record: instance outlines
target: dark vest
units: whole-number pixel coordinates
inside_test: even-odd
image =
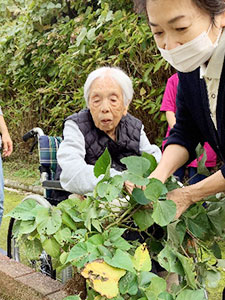
[[[74,121],[78,126],[84,137],[85,143],[85,149],[86,151],[85,160],[87,164],[95,165],[98,158],[102,155],[106,148],[107,148],[111,156],[112,162],[111,167],[118,171],[122,171],[125,169],[125,165],[120,162],[123,157],[132,156],[132,155],[139,156],[141,155],[139,148],[140,148],[140,137],[142,125],[142,122],[128,113],[127,115],[122,118],[116,130],[116,134],[117,140],[113,141],[109,136],[102,131],[96,128],[89,110],[85,109],[68,117],[65,121],[70,120]],[[53,198],[57,201],[61,201],[68,198],[70,193],[66,191],[61,191],[53,190],[52,193],[51,198]],[[61,172],[59,164],[56,171],[55,180],[59,180]]]
[[[98,158],[102,155],[106,148],[107,148],[111,156],[112,162],[111,167],[119,171],[125,170],[125,166],[119,161],[124,157],[130,156],[132,155],[139,156],[140,154],[139,148],[140,144],[140,134],[142,126],[142,122],[136,118],[129,114],[123,117],[122,118],[116,130],[116,141],[114,141],[106,134],[95,126],[91,115],[89,110],[85,109],[68,117],[66,120],[71,120],[75,122],[78,126],[84,137],[85,141],[85,147],[86,153],[85,160],[87,164],[95,165]]]

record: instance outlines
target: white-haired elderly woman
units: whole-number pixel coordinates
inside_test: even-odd
[[[120,161],[120,159],[131,155],[141,155],[142,151],[153,155],[159,163],[161,156],[161,152],[157,145],[151,145],[144,131],[142,122],[128,113],[128,108],[133,96],[133,88],[131,79],[119,68],[111,67],[102,67],[90,73],[84,85],[84,96],[87,104],[87,108],[68,117],[64,123],[63,140],[59,148],[57,155],[58,162],[62,170],[60,176],[60,181],[63,188],[71,193],[84,194],[93,190],[99,179],[95,177],[93,170],[95,163],[107,147],[112,159],[111,172],[112,176],[119,174],[123,171],[125,166]]]

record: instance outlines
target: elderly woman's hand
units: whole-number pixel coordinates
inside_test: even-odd
[[[126,189],[129,194],[132,194],[132,192],[135,186],[132,182],[128,181],[126,181],[125,180],[124,185]]]
[[[194,202],[192,198],[193,197],[189,187],[185,187],[183,188],[179,188],[174,190],[167,193],[167,199],[170,200],[174,201],[176,205],[176,214],[175,219],[179,218],[181,214],[187,210],[190,205],[194,204]]]

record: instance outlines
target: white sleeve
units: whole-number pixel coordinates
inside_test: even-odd
[[[151,154],[154,156],[157,162],[158,164],[160,160],[162,155],[160,148],[156,145],[155,144],[151,144],[148,139],[145,132],[144,131],[144,126],[142,126],[140,140],[140,149],[139,149],[141,153],[144,152]]]
[[[77,124],[73,120],[69,120],[65,122],[63,134],[64,138],[60,145],[59,149],[57,153],[57,159],[59,164],[62,169],[62,172],[60,176],[60,181],[63,188],[68,191],[72,193],[83,194],[93,191],[97,183],[103,177],[96,178],[94,174],[94,166],[90,165],[85,162],[85,156],[86,154],[84,137]],[[111,176],[118,174],[122,173],[112,169],[110,170]]]

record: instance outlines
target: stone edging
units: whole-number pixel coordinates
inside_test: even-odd
[[[66,292],[62,290],[63,285],[59,282],[54,280],[47,276],[40,273],[36,272],[32,269],[13,260],[5,256],[0,253],[0,299],[9,300],[61,300],[68,296]]]
[[[43,188],[40,186],[35,186],[23,184],[13,180],[7,179],[5,177],[4,182],[5,187],[12,188],[12,189],[21,190],[27,192],[35,193],[36,194],[43,195]]]

